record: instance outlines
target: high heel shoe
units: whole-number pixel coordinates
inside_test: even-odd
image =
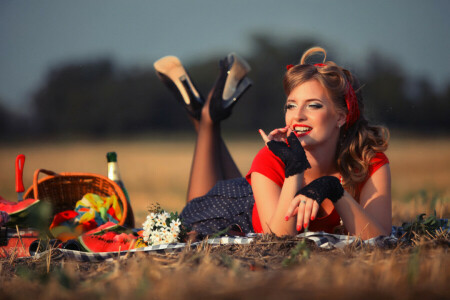
[[[219,62],[220,69],[220,73],[215,85],[210,104],[210,113],[211,119],[215,122],[226,118],[231,114],[231,110],[237,101],[252,84],[252,82],[246,75],[251,69],[248,63],[242,58],[235,53],[231,53]]]
[[[198,120],[200,119],[201,111],[205,101],[191,80],[188,74],[177,57],[173,56],[166,56],[154,62],[154,67],[158,76],[159,76],[161,80],[173,93],[178,101],[180,101],[191,116]]]

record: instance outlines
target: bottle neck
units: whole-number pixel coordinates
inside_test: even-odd
[[[119,170],[117,162],[108,162],[107,167],[108,165],[108,178],[111,180],[116,181],[120,181],[121,179]]]

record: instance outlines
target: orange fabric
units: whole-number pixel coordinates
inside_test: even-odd
[[[284,170],[285,166],[283,162],[266,147],[263,147],[254,158],[250,169],[246,176],[246,179],[251,186],[251,175],[253,172],[257,172],[267,177],[274,182],[281,188],[284,182]],[[332,211],[329,215],[321,218],[317,218],[313,221],[311,221],[309,228],[310,231],[322,231],[330,233],[333,233],[333,229],[340,224],[340,217],[335,208]],[[364,185],[370,177],[382,166],[390,162],[384,153],[379,152],[371,161],[369,168],[368,178],[357,187],[358,194]],[[256,202],[254,203],[252,215],[252,222],[253,228],[256,233],[263,233],[263,231],[256,204]]]

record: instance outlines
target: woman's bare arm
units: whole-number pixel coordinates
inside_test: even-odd
[[[251,175],[252,187],[257,208],[263,230],[266,233],[273,233],[279,236],[286,235],[295,235],[297,232],[295,219],[285,220],[286,212],[295,194],[301,187],[303,180],[303,173],[286,178],[282,188],[265,176],[254,171]]]
[[[365,240],[381,235],[389,235],[391,231],[392,223],[391,190],[391,180],[389,164],[386,164],[374,173],[368,180],[362,189],[360,196],[360,203],[356,202],[354,198],[346,191],[343,197],[334,204],[336,209],[343,221],[345,228],[351,235],[358,236]]]

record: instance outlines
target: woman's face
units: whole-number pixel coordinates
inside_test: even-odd
[[[301,84],[294,88],[288,96],[286,104],[286,111],[285,118],[286,124],[289,128],[288,133],[294,132],[305,149],[321,145],[326,145],[331,147],[335,147],[338,141],[340,128],[345,122],[345,113],[338,112],[332,100],[330,99],[326,90],[317,80],[313,79]]]

